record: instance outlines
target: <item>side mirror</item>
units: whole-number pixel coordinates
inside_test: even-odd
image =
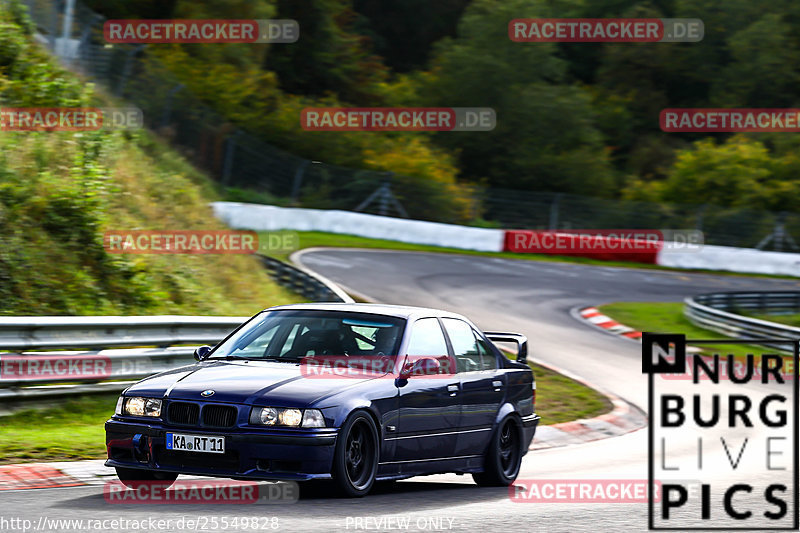
[[[494,332],[483,332],[489,340],[493,342],[498,342],[513,343],[517,345],[517,352],[516,361],[523,364],[527,364],[528,350],[528,339],[523,335],[514,333]]]
[[[197,348],[194,352],[194,360],[200,361],[204,359],[211,351],[213,347],[206,345]]]
[[[435,375],[439,374],[440,364],[436,358],[432,357],[424,357],[406,363],[400,373],[399,378],[407,380],[409,377],[414,376]]]

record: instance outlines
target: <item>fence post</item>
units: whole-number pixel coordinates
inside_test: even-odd
[[[695,225],[697,231],[701,232],[703,231],[704,219],[705,212],[709,204],[702,204],[698,210],[696,217],[696,227]]]
[[[294,176],[291,194],[291,202],[293,205],[297,204],[302,183],[305,172],[310,164],[321,164],[321,161],[311,160],[303,160],[298,166]]]
[[[788,213],[783,211],[776,215],[775,223],[772,232],[762,239],[755,248],[761,250],[772,240],[775,250],[779,252],[783,251],[784,244],[788,245],[791,249],[798,250],[799,248],[791,236],[785,229],[785,224]]]
[[[68,45],[71,39],[72,31],[73,16],[74,12],[75,0],[66,0],[64,10],[62,33],[61,44],[60,50],[56,46],[56,52],[60,59],[68,64],[72,64],[72,58],[69,57],[69,52]]]
[[[230,178],[233,170],[233,161],[235,150],[236,140],[242,131],[236,130],[232,135],[228,137],[226,144],[226,150],[224,160],[222,175],[222,184],[227,186],[230,182]]]
[[[357,212],[360,212],[370,205],[374,200],[378,199],[378,208],[379,214],[384,216],[388,215],[390,205],[394,207],[398,214],[404,218],[409,218],[406,211],[391,191],[391,182],[395,173],[388,171],[384,180],[378,188],[366,199],[353,210]]]
[[[55,3],[51,5],[50,16],[50,33],[49,37],[50,45],[50,51],[55,53],[56,47],[56,41],[58,33],[58,28],[59,12],[58,5]],[[33,8],[28,11],[33,13]]]
[[[550,207],[549,226],[549,230],[553,231],[557,229],[559,220],[560,202],[562,195],[561,193],[557,193],[554,197]]]
[[[163,128],[167,127],[169,123],[174,95],[185,87],[182,83],[178,83],[169,90],[166,97],[165,102],[164,110],[162,115],[161,126]]]
[[[128,52],[117,89],[116,96],[121,97],[123,95],[127,82],[132,70],[135,56],[144,46],[140,44],[134,47]]]

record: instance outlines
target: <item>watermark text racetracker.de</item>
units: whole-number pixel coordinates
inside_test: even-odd
[[[291,480],[271,483],[261,483],[250,481],[222,480],[178,480],[167,489],[161,481],[142,481],[137,483],[135,487],[130,488],[118,481],[107,482],[102,489],[105,502],[109,504],[130,505],[142,504],[147,505],[194,505],[201,504],[205,505],[218,504],[228,505],[273,504],[295,503],[299,496],[299,485]]]
[[[800,132],[800,108],[672,108],[661,110],[659,118],[661,130],[665,132]]]
[[[299,39],[300,29],[297,21],[289,19],[248,19],[240,20],[206,19],[146,20],[119,19],[104,22],[104,36],[107,43],[135,43],[144,44],[177,43],[293,43]]]
[[[509,488],[509,497],[512,502],[520,503],[646,503],[648,499],[648,479],[517,479]],[[654,497],[657,502],[660,498],[660,486],[656,483]]]
[[[588,252],[618,255],[655,253],[667,246],[673,251],[697,252],[703,248],[704,234],[697,230],[664,230],[618,229],[599,230],[589,229],[566,229],[564,230],[515,230],[506,232],[506,247],[508,251],[524,253],[538,253],[564,255],[579,254]]]
[[[509,22],[508,29],[509,38],[516,42],[629,42],[633,43],[678,42],[697,42],[702,40],[704,35],[704,26],[702,20],[698,19],[619,18],[531,18],[527,19],[514,19]]]
[[[248,230],[112,230],[104,233],[103,244],[106,252],[116,254],[250,254],[279,251],[286,252],[296,250],[300,244],[297,232],[272,232],[259,234]]]
[[[300,122],[303,129],[307,131],[492,131],[496,125],[496,115],[494,109],[488,108],[387,108],[306,108],[301,111]]]
[[[141,518],[96,518],[75,519],[51,518],[43,515],[36,520],[13,517],[0,516],[0,531],[11,533],[78,531],[82,532],[91,531],[105,532],[110,531],[147,531],[151,532],[190,531],[273,531],[281,529],[280,518],[272,516],[223,516],[194,514],[173,518],[163,518],[152,516]]]
[[[106,352],[88,355],[74,354],[28,354],[24,355],[14,354],[0,354],[0,381],[32,381],[51,382],[68,380],[99,379],[145,374],[150,373],[153,367],[152,360],[146,356],[140,356],[133,359],[126,357],[113,357],[113,350]]]
[[[141,129],[144,125],[143,114],[141,110],[132,106],[113,108],[79,107],[0,107],[0,131],[63,131],[67,132],[94,131],[109,129]]]

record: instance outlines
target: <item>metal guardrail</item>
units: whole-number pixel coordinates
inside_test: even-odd
[[[120,346],[134,347],[147,346],[165,347],[183,344],[203,344],[218,341],[244,321],[244,317],[160,316],[155,317],[115,316],[83,317],[9,317],[0,319],[0,350],[65,349],[106,348]]]
[[[753,311],[759,313],[800,313],[800,291],[751,292],[735,292],[713,293],[686,298],[684,302],[684,314],[695,325],[735,338],[758,339],[787,339],[787,341],[800,341],[800,328],[745,316],[738,313],[742,311]],[[781,350],[790,350],[789,345],[773,344],[766,345]]]
[[[250,317],[161,316],[151,317],[119,316],[99,316],[95,317],[0,317],[0,402],[16,402],[39,398],[69,394],[121,390],[131,383],[155,373],[172,370],[194,362],[193,353],[196,345],[217,343]],[[351,298],[334,284],[310,271],[290,265],[266,256],[259,256],[270,275],[278,282],[312,301],[323,302],[353,302]]]
[[[260,255],[259,257],[272,278],[281,285],[294,291],[315,302],[343,302],[352,303],[353,299],[337,286],[311,271],[278,260],[267,256]]]
[[[19,401],[35,398],[87,392],[119,391],[131,383],[155,373],[174,369],[194,362],[193,355],[196,344],[215,344],[250,317],[160,316],[156,317],[104,316],[100,317],[9,317],[0,319],[0,402]]]

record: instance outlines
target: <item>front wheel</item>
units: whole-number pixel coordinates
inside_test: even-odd
[[[473,478],[479,486],[507,486],[514,482],[520,470],[522,455],[522,447],[521,428],[519,423],[514,417],[508,416],[500,423],[492,438],[485,460],[484,472],[473,474]]]
[[[361,497],[367,494],[374,484],[377,471],[379,452],[377,430],[375,424],[370,416],[363,412],[356,412],[347,421],[341,429],[335,448],[332,475],[337,487],[348,497]]]
[[[143,485],[157,485],[163,489],[167,489],[174,483],[178,476],[178,473],[158,472],[148,470],[134,469],[120,467],[116,467],[116,472],[119,479],[123,484],[129,488],[135,489]]]

